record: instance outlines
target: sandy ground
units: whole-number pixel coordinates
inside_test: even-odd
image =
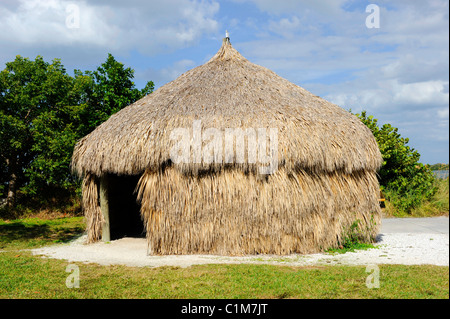
[[[296,254],[285,256],[258,255],[239,257],[234,257],[207,255],[147,256],[146,240],[141,238],[124,238],[106,243],[102,242],[86,245],[84,235],[69,243],[49,246],[32,250],[33,254],[49,258],[65,259],[70,262],[78,262],[97,263],[103,265],[121,265],[141,267],[148,267],[171,266],[187,267],[198,264],[241,263],[257,263],[299,266],[328,265],[360,265],[383,264],[397,264],[414,265],[427,264],[449,266],[449,248],[448,217],[429,219],[388,220],[378,237],[376,248],[342,254],[330,254],[326,253],[305,255]]]

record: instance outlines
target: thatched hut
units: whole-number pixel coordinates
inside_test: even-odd
[[[311,253],[340,245],[349,229],[357,230],[362,240],[373,241],[380,227],[379,187],[376,175],[382,161],[377,144],[370,130],[352,114],[290,82],[267,69],[249,62],[232,47],[228,38],[224,38],[222,47],[208,62],[189,71],[147,96],[118,112],[77,143],[73,154],[72,167],[83,179],[83,202],[89,241],[106,240],[146,233],[150,254],[218,254],[222,255]]]

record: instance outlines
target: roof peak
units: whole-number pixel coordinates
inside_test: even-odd
[[[211,62],[217,60],[241,60],[245,61],[248,60],[244,58],[231,44],[229,36],[223,38],[222,45],[218,52],[211,58],[209,62]],[[225,35],[229,35],[227,31]]]

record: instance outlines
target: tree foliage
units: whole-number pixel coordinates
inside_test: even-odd
[[[132,80],[135,71],[130,68],[124,68],[124,65],[116,60],[110,53],[107,59],[96,71],[86,71],[84,75],[88,76],[91,82],[87,84],[85,88],[86,96],[86,102],[89,106],[85,108],[86,113],[82,114],[86,120],[87,118],[88,130],[91,130],[109,118],[113,114],[123,108],[153,91],[154,85],[152,81],[148,82],[143,90],[136,89]],[[83,76],[80,70],[75,70],[75,74],[79,77]]]
[[[430,169],[434,171],[435,170],[449,170],[449,164],[439,163],[435,164],[434,164],[430,166]]]
[[[402,212],[407,213],[419,205],[425,200],[430,198],[436,191],[434,175],[429,167],[419,162],[420,154],[415,150],[408,146],[409,139],[401,137],[397,128],[393,127],[389,124],[385,124],[379,127],[377,119],[367,115],[365,110],[360,114],[356,114],[361,120],[372,132],[377,142],[383,158],[383,165],[378,173],[380,185],[386,196],[397,209]]]
[[[0,198],[6,197],[8,206],[13,207],[16,201],[16,194],[18,190],[24,197],[45,198],[63,193],[72,195],[77,184],[69,169],[70,161],[75,143],[116,112],[153,91],[153,82],[149,81],[143,90],[138,90],[132,80],[134,71],[117,62],[110,53],[107,59],[96,71],[74,71],[74,77],[68,74],[58,58],[49,63],[39,56],[33,61],[18,55],[14,61],[6,63],[6,68],[0,72]]]
[[[58,113],[63,106],[70,103],[67,93],[70,87],[72,80],[63,67],[60,61],[56,59],[51,64],[46,62],[39,55],[34,61],[18,56],[15,61],[7,63],[5,68],[0,74],[0,151],[6,171],[8,190],[8,206],[13,206],[15,202],[15,193],[20,186],[29,184],[29,175],[34,162],[39,155],[36,145],[39,119],[45,117],[49,114]]]

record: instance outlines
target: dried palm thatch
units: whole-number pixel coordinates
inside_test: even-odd
[[[99,194],[98,187],[99,183],[97,178],[91,174],[87,174],[84,178],[82,184],[82,206],[84,211],[86,222],[88,238],[87,239],[87,243],[91,243],[99,240],[101,236],[103,218],[100,207],[99,202]]]
[[[149,95],[118,112],[77,144],[73,156],[73,168],[81,174],[89,172],[99,176],[105,172],[135,175],[140,174],[149,167],[155,170],[170,159],[170,146],[174,143],[169,136],[175,128],[191,128],[194,120],[201,120],[202,129],[215,128],[221,130],[228,128],[278,128],[278,163],[283,163],[289,168],[296,166],[315,171],[329,171],[344,170],[347,174],[360,169],[375,170],[380,166],[381,158],[376,142],[370,130],[357,118],[341,108],[314,95],[300,87],[280,77],[270,70],[247,61],[231,45],[229,41],[225,41],[217,54],[207,63],[191,70]],[[209,169],[211,164],[203,162],[199,163],[183,163],[177,166],[184,171],[194,171],[198,169]]]
[[[280,77],[271,71],[248,61],[237,52],[226,38],[217,54],[205,64],[189,71],[154,92],[117,113],[91,133],[79,141],[74,150],[71,168],[79,174],[89,176],[89,181],[106,174],[142,175],[138,187],[141,212],[146,227],[150,254],[214,253],[230,255],[252,253],[266,253],[285,254],[293,252],[307,253],[338,245],[344,230],[356,220],[360,220],[361,236],[368,241],[373,240],[378,232],[380,216],[377,194],[379,189],[375,173],[382,161],[377,144],[370,130],[356,117],[339,107]],[[277,128],[276,172],[262,177],[258,172],[258,165],[246,154],[244,161],[227,161],[226,156],[217,157],[213,162],[191,156],[188,162],[173,163],[170,151],[176,143],[170,133],[179,128],[192,128],[190,143],[196,138],[193,128],[198,122],[202,132],[212,128],[222,132],[230,128]],[[99,212],[91,202],[89,210]],[[93,233],[98,229],[91,227]]]
[[[220,173],[188,178],[181,174],[175,168],[169,168],[161,172],[145,172],[139,183],[139,197],[142,201],[142,212],[147,233],[150,254],[160,254],[211,253],[223,255],[236,255],[260,253],[273,254],[310,253],[336,246],[343,240],[343,230],[347,229],[358,219],[362,241],[372,241],[376,235],[380,221],[378,212],[379,208],[376,195],[378,183],[374,174],[363,171],[355,172],[350,175],[338,172],[319,174],[314,174],[299,170],[288,175],[283,168],[270,176],[268,181],[260,180],[253,174],[247,174],[238,170],[225,170]]]

